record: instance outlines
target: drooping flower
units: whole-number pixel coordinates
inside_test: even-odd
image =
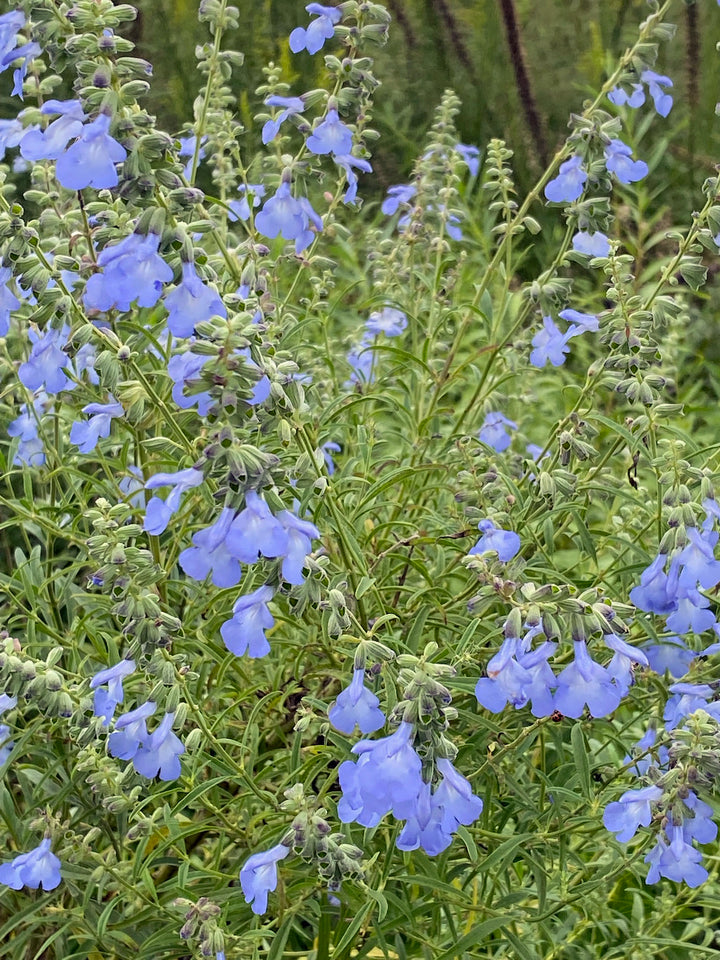
[[[510,446],[512,437],[508,430],[517,430],[517,424],[507,418],[498,411],[488,412],[479,433],[479,439],[497,452],[502,452]]]
[[[114,308],[122,312],[130,310],[132,303],[136,301],[139,307],[153,307],[162,294],[163,284],[173,280],[173,271],[157,252],[161,239],[160,235],[152,232],[145,235],[134,232],[116,244],[106,246],[98,256],[97,264],[104,269],[89,278],[83,298],[86,307],[108,312]]]
[[[669,672],[671,677],[678,679],[686,675],[696,655],[693,651],[688,649],[685,643],[678,637],[663,637],[661,642],[644,647],[650,669],[661,675]]]
[[[392,735],[375,741],[361,740],[352,747],[352,752],[359,755],[357,762],[346,760],[339,767],[339,779],[343,794],[337,809],[340,820],[345,823],[356,821],[366,827],[374,827],[390,811],[398,819],[412,817],[417,807],[418,798],[424,786],[421,774],[422,763],[411,742],[414,734],[413,725],[403,721]]]
[[[40,112],[45,115],[61,115],[43,130],[36,127],[26,131],[19,142],[20,152],[25,159],[33,161],[44,159],[57,159],[65,149],[69,141],[80,135],[86,118],[80,100],[57,101],[48,99],[42,106]]]
[[[631,85],[631,93],[626,92],[622,87],[614,87],[608,94],[608,99],[614,104],[619,106],[626,105],[632,108],[636,108],[644,104],[645,100],[645,92],[642,83],[635,83]]]
[[[39,419],[51,402],[50,398],[44,391],[40,391],[33,399],[32,407],[33,413],[27,403],[20,404],[20,415],[8,425],[7,431],[9,436],[19,438],[18,448],[13,460],[13,465],[42,466],[46,460],[43,441],[39,435]]]
[[[248,490],[245,499],[246,505],[233,521],[226,537],[226,544],[232,555],[243,563],[256,563],[260,554],[266,557],[276,557],[283,556],[288,548],[288,536],[281,522],[274,516],[265,500],[260,497],[256,491]]]
[[[0,865],[0,882],[9,886],[13,889],[18,890],[25,886],[32,890],[40,887],[47,892],[54,889],[61,883],[61,863],[59,859],[51,850],[51,838],[45,838],[38,846],[27,853],[17,856],[13,860]]]
[[[576,719],[581,716],[586,704],[592,717],[603,717],[614,711],[622,698],[620,690],[613,682],[608,670],[590,657],[585,640],[574,640],[575,660],[562,670],[557,679],[557,687],[554,697],[555,706],[564,715]]]
[[[124,699],[123,680],[134,672],[136,668],[135,661],[131,659],[124,659],[111,667],[100,671],[91,678],[90,688],[95,690],[93,711],[96,716],[103,718],[103,726],[108,726],[116,708]],[[103,689],[107,684],[107,690]]]
[[[608,673],[617,686],[622,696],[626,696],[630,687],[634,682],[634,664],[640,664],[644,666],[649,666],[649,661],[644,652],[634,647],[615,634],[606,634],[603,641],[613,652],[613,656],[607,667]]]
[[[678,584],[684,591],[696,588],[698,584],[704,589],[713,589],[720,581],[720,561],[715,559],[714,550],[719,536],[717,532],[710,530],[700,530],[696,527],[686,527],[686,533],[689,541],[676,559],[682,568],[678,578]]]
[[[327,116],[314,130],[307,140],[306,145],[310,152],[318,155],[333,154],[342,156],[351,154],[353,144],[352,132],[339,118],[337,109],[333,108],[328,110]]]
[[[626,791],[617,801],[609,803],[606,807],[603,814],[603,823],[609,831],[615,833],[618,841],[624,843],[629,842],[635,834],[639,826],[649,826],[652,817],[651,804],[659,800],[663,794],[663,790],[658,786],[648,786],[640,789]]]
[[[513,531],[508,531],[497,527],[492,520],[484,519],[477,524],[482,535],[472,549],[468,552],[468,556],[484,554],[490,552],[495,552],[501,562],[508,562],[519,552],[521,545],[520,537]]]
[[[289,39],[290,49],[295,53],[305,50],[312,55],[318,52],[324,45],[326,40],[331,39],[334,35],[334,28],[341,18],[341,12],[336,7],[326,6],[313,2],[305,6],[306,11],[316,17],[307,28],[297,27],[291,33]]]
[[[226,540],[235,512],[229,507],[224,507],[216,521],[209,527],[194,534],[192,539],[193,545],[182,551],[179,557],[179,564],[187,575],[197,580],[203,580],[211,573],[214,585],[225,588],[237,585],[241,578],[241,565],[228,548]]]
[[[373,340],[371,335],[366,331],[357,345],[348,352],[347,361],[352,370],[346,386],[364,383],[368,384],[374,382],[374,374],[373,370],[374,362]]]
[[[641,74],[641,80],[647,84],[649,92],[653,100],[656,112],[663,117],[667,117],[673,105],[673,96],[662,89],[666,87],[673,88],[673,82],[669,77],[658,74],[652,70],[646,69]]]
[[[2,723],[0,726],[0,767],[6,763],[10,755],[15,744],[10,739],[10,727],[6,724]],[[0,715],[17,705],[17,698],[4,694],[0,694]]]
[[[115,721],[114,728],[108,739],[108,749],[111,755],[117,759],[130,760],[134,758],[142,743],[149,739],[145,721],[156,712],[156,703],[148,701],[137,708],[122,715]]]
[[[278,880],[277,873],[277,863],[290,853],[290,847],[279,844],[267,850],[250,856],[241,869],[240,876],[241,886],[246,902],[251,905],[252,911],[258,915],[264,914],[267,909],[268,894],[276,889]]]
[[[631,159],[632,149],[619,139],[613,139],[605,148],[606,165],[608,172],[613,173],[621,183],[628,184],[642,180],[648,173],[648,166],[644,161],[640,160],[635,161]]]
[[[204,365],[211,359],[211,355],[201,355],[188,351],[173,356],[168,363],[168,372],[174,383],[172,390],[172,398],[180,408],[187,409],[197,405],[199,416],[206,416],[215,401],[208,391],[198,391],[185,395],[185,388],[199,382],[199,375]]]
[[[679,579],[679,565],[676,557],[671,561],[669,572],[665,572],[666,555],[660,553],[642,573],[640,584],[630,591],[630,600],[637,607],[642,610],[659,614],[666,614],[678,608]]]
[[[183,495],[189,490],[200,485],[204,479],[203,472],[192,467],[172,473],[159,473],[151,477],[145,484],[145,488],[153,490],[166,486],[172,487],[171,491],[164,500],[157,496],[153,496],[147,506],[143,529],[152,535],[158,535],[164,532],[172,515],[179,509]]]
[[[558,176],[546,184],[544,191],[545,197],[552,202],[571,202],[577,200],[582,195],[588,175],[582,165],[582,159],[579,155],[575,155],[561,164]]]
[[[11,313],[20,308],[20,301],[12,292],[9,288],[8,284],[12,277],[11,271],[9,267],[0,266],[0,337],[6,336],[9,331]]]
[[[265,100],[265,104],[272,107],[282,107],[281,112],[274,118],[269,120],[264,124],[261,137],[263,144],[267,144],[273,141],[278,133],[283,123],[290,117],[303,113],[306,107],[305,103],[301,97],[285,97],[277,95],[271,95]]]
[[[599,231],[592,233],[581,231],[573,235],[573,249],[578,252],[593,257],[607,257],[610,253],[610,242],[607,236],[603,233]]]
[[[87,454],[94,450],[100,438],[107,438],[110,434],[112,419],[124,416],[122,405],[111,396],[108,404],[92,403],[82,408],[82,412],[90,415],[90,419],[86,421],[77,421],[72,424],[70,434],[70,441],[79,447],[80,453]]]
[[[355,169],[368,173],[372,172],[373,168],[367,160],[347,154],[348,155],[335,155],[333,158],[335,163],[344,171],[347,183],[347,189],[342,200],[346,204],[354,204],[356,200],[358,179]]]
[[[13,48],[5,46],[3,51],[2,39],[0,37],[0,73],[4,72],[8,67],[15,63],[20,62],[13,72],[14,83],[11,95],[16,95],[23,99],[23,82],[26,75],[29,62],[43,51],[37,42],[29,42],[19,46],[14,46],[17,40],[16,36],[13,41]]]
[[[233,607],[233,617],[222,624],[220,630],[223,641],[228,650],[237,656],[242,656],[246,653],[252,658],[259,658],[268,654],[271,648],[266,636],[265,631],[271,628],[276,622],[267,605],[275,593],[272,587],[264,585],[251,593],[238,598]]]
[[[228,213],[228,219],[231,223],[238,219],[246,221],[250,218],[251,212],[251,200],[253,208],[259,207],[266,192],[264,185],[260,184],[241,184],[236,188],[241,195],[241,200],[231,200],[228,205],[231,209],[232,213]]]
[[[459,825],[470,826],[480,815],[483,808],[483,803],[482,799],[473,794],[471,786],[468,780],[460,774],[449,759],[441,758],[436,761],[437,770],[442,774],[442,779],[435,791],[433,797],[435,804],[442,809],[442,825],[444,830],[449,833],[454,833]]]
[[[534,335],[532,342],[534,348],[530,355],[530,362],[533,366],[540,367],[545,366],[548,360],[556,367],[563,365],[570,349],[568,343],[568,334],[561,331],[550,316],[543,316],[543,329]]]
[[[597,332],[599,329],[599,320],[596,315],[584,313],[571,308],[567,308],[559,312],[559,317],[567,322],[569,325],[565,335],[566,341],[585,332]]]
[[[55,394],[65,389],[71,389],[74,385],[64,372],[69,364],[69,358],[62,348],[67,344],[69,330],[65,327],[61,329],[48,327],[42,334],[30,327],[29,334],[32,346],[28,360],[21,364],[18,370],[18,377],[27,389],[34,392],[42,388],[49,394]]]
[[[89,186],[99,189],[115,187],[119,181],[116,164],[125,160],[127,153],[124,147],[108,134],[112,118],[105,114],[100,114],[95,120],[83,126],[78,139],[63,153],[58,157],[56,164],[56,176],[61,185],[72,190],[80,190]]]
[[[518,710],[531,701],[531,713],[537,717],[550,715],[555,709],[551,692],[557,684],[555,676],[547,661],[557,647],[555,643],[546,641],[533,651],[531,647],[532,638],[543,630],[539,625],[530,628],[523,637],[506,637],[498,652],[489,661],[486,668],[487,676],[478,680],[475,689],[476,698],[481,705],[492,712],[501,712],[509,702]]]
[[[133,758],[133,764],[137,773],[149,779],[159,775],[160,780],[165,781],[173,780],[180,776],[181,768],[179,756],[185,752],[185,748],[182,742],[172,731],[172,726],[174,719],[174,713],[166,713],[158,728],[145,740],[141,741],[140,746]]]
[[[396,308],[385,306],[382,310],[371,313],[365,325],[367,332],[374,335],[384,334],[389,337],[399,336],[404,332],[407,327],[407,319],[406,314]]]
[[[292,197],[290,184],[284,180],[278,188],[274,196],[266,200],[262,209],[255,218],[255,226],[262,235],[272,239],[280,235],[286,240],[294,240],[296,255],[302,253],[312,241],[315,234],[310,228],[311,222],[318,232],[322,232],[323,226],[321,217],[316,213],[307,199],[303,197],[298,198]]]
[[[479,172],[480,160],[480,151],[477,146],[460,143],[456,143],[455,148],[456,152],[460,154],[468,168],[472,177],[477,177]]]
[[[657,844],[644,859],[651,866],[646,879],[647,884],[655,883],[662,877],[678,882],[684,882],[693,889],[708,880],[708,871],[700,864],[702,853],[685,839],[682,825],[668,827],[669,846],[660,837]]]
[[[379,707],[379,698],[365,686],[364,681],[365,673],[364,669],[355,669],[350,684],[338,694],[336,701],[328,710],[328,718],[333,726],[338,730],[348,735],[353,734],[356,724],[364,735],[374,732],[385,725],[385,715]]]
[[[215,316],[226,318],[227,312],[223,302],[215,288],[205,283],[197,274],[194,263],[190,261],[182,263],[182,279],[175,289],[165,296],[164,301],[168,311],[167,324],[170,331],[175,337],[189,337],[193,335],[196,325]]]
[[[4,159],[6,150],[18,146],[21,140],[30,129],[40,129],[36,127],[26,128],[23,126],[22,122],[16,119],[0,119],[0,160]]]
[[[302,520],[286,509],[277,515],[277,520],[281,523],[287,535],[287,544],[283,555],[282,568],[282,576],[290,584],[299,585],[304,582],[303,569],[306,557],[311,551],[311,540],[320,537],[317,527],[309,521]]]
[[[178,151],[178,156],[182,158],[188,158],[183,171],[183,175],[188,181],[192,174],[192,167],[197,145],[197,139],[196,134],[192,133],[185,137],[177,137],[180,147]],[[206,143],[208,138],[205,135],[201,140],[200,146],[198,150],[198,167],[200,162],[206,155],[203,145]]]
[[[416,187],[413,185],[401,185],[392,186],[388,189],[386,198],[381,205],[381,212],[389,216],[393,215],[398,209],[401,204],[409,204],[411,200],[416,194]]]

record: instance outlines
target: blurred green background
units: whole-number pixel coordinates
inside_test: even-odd
[[[519,186],[526,187],[541,168],[542,154],[552,153],[566,134],[569,114],[597,90],[617,56],[637,36],[637,26],[651,10],[644,0],[385,0],[393,18],[388,45],[376,49],[376,72],[383,84],[377,93],[374,124],[383,136],[373,151],[377,190],[406,178],[443,89],[450,85],[464,101],[458,124],[463,141],[483,146],[493,136],[504,137],[515,152]],[[689,6],[678,0],[674,13],[678,31],[674,41],[662,47],[656,70],[671,76],[675,83],[675,106],[667,122],[675,131],[672,148],[687,204],[720,155],[714,110],[720,87],[720,59],[714,45],[720,38],[720,11],[716,3],[702,2]],[[139,54],[152,62],[156,71],[148,105],[172,132],[191,119],[198,78],[193,69],[195,45],[207,41],[206,27],[196,22],[197,0],[139,0],[139,18],[130,30]],[[259,131],[251,119],[259,104],[253,92],[262,81],[262,66],[271,60],[280,65],[295,94],[319,85],[323,55],[290,54],[287,38],[293,27],[308,23],[304,0],[233,0],[241,12],[241,30],[227,35],[224,46],[241,50],[247,59],[234,78],[239,114],[246,127],[248,156],[259,142]],[[528,119],[527,97],[520,97],[504,18],[513,10],[537,119],[535,131]],[[664,125],[656,123],[650,136],[665,134]]]

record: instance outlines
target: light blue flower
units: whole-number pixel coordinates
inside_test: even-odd
[[[639,160],[635,161],[631,159],[632,149],[619,139],[613,139],[605,148],[605,159],[608,172],[613,173],[621,183],[628,184],[642,180],[648,173],[648,165],[643,161]]]
[[[328,718],[334,727],[347,735],[353,734],[356,724],[364,735],[374,732],[385,725],[385,715],[379,707],[379,698],[364,685],[365,669],[355,669],[350,685],[341,691],[333,705],[328,710]]]
[[[158,535],[164,532],[172,515],[179,509],[183,495],[189,490],[200,485],[204,479],[203,472],[192,467],[173,473],[159,473],[151,477],[145,484],[145,488],[154,490],[168,485],[173,488],[164,500],[157,496],[153,496],[147,506],[143,529],[152,535]]]
[[[307,28],[298,27],[291,32],[289,39],[290,48],[295,54],[305,49],[309,54],[315,54],[323,47],[326,40],[333,38],[335,25],[341,20],[341,12],[337,8],[312,2],[305,7],[306,11],[316,17]]]
[[[488,519],[483,519],[477,524],[482,535],[473,548],[469,551],[468,555],[482,555],[489,552],[495,552],[501,562],[508,562],[519,552],[521,545],[521,540],[517,533],[496,527],[493,521]]]
[[[333,108],[328,110],[327,116],[314,130],[307,140],[306,144],[309,151],[317,155],[332,154],[343,156],[350,155],[353,147],[352,132],[339,118],[337,109]]]
[[[243,656],[246,652],[250,658],[260,658],[268,654],[271,648],[264,631],[271,629],[275,622],[273,615],[269,612],[268,603],[275,594],[271,586],[264,585],[251,593],[240,597],[233,606],[233,617],[222,624],[220,630],[223,641],[228,650],[237,656]]]
[[[269,120],[264,124],[261,136],[263,144],[268,144],[274,140],[284,122],[291,117],[303,113],[306,107],[305,103],[301,97],[285,97],[277,95],[271,95],[265,101],[265,105],[273,107],[282,107],[281,112],[275,117]]]
[[[90,421],[77,421],[72,424],[70,432],[70,441],[79,447],[80,453],[87,454],[94,450],[100,438],[109,438],[113,418],[123,417],[124,413],[122,405],[111,396],[108,404],[92,403],[82,408],[82,412],[90,415]]]
[[[584,190],[588,175],[582,165],[582,159],[579,155],[575,155],[560,165],[558,176],[546,184],[544,191],[545,197],[552,202],[571,202],[579,199]]]
[[[479,433],[479,440],[498,452],[502,452],[510,446],[511,440],[511,435],[508,431],[517,429],[517,424],[507,418],[500,412],[495,411],[487,414]]]
[[[155,713],[156,703],[148,701],[137,708],[122,715],[115,721],[114,728],[108,739],[108,749],[111,755],[117,759],[132,760],[139,749],[141,744],[147,740],[148,736],[146,725],[146,720]]]
[[[274,196],[265,201],[263,208],[255,217],[255,226],[263,236],[273,239],[280,235],[286,240],[295,240],[295,254],[301,254],[312,241],[315,235],[310,228],[311,222],[318,232],[322,232],[323,225],[321,217],[316,213],[307,199],[303,197],[298,198],[292,197],[290,184],[284,181],[279,186]]]
[[[58,118],[50,123],[44,130],[37,128],[27,129],[19,143],[21,156],[28,160],[35,161],[43,159],[58,159],[70,140],[80,136],[86,118],[80,100],[69,100],[65,101],[49,100],[44,103],[40,112],[45,115],[61,114]]]
[[[163,300],[168,311],[167,324],[170,331],[175,337],[189,337],[193,335],[196,325],[215,316],[226,318],[228,313],[216,289],[202,281],[196,271],[195,264],[191,261],[182,263],[182,281]]]
[[[243,866],[240,873],[240,882],[244,897],[247,903],[251,905],[253,912],[258,915],[264,914],[267,909],[268,894],[276,889],[278,880],[277,873],[277,863],[288,856],[290,848],[279,843],[268,850],[250,856]]]
[[[185,747],[178,737],[171,731],[175,713],[166,713],[158,728],[146,739],[141,741],[139,748],[133,758],[133,764],[136,772],[145,777],[151,779],[158,775],[161,780],[166,781],[173,780],[180,776],[181,768],[179,756],[185,752]]]
[[[103,726],[108,726],[116,708],[124,699],[123,680],[134,672],[136,668],[135,661],[131,659],[123,659],[117,664],[109,668],[100,671],[91,678],[90,688],[95,690],[94,703],[94,714],[99,717],[103,717]],[[102,689],[107,684],[108,690]]]
[[[395,308],[386,306],[379,311],[372,312],[366,322],[366,329],[368,333],[375,335],[383,334],[389,337],[393,337],[401,335],[407,327],[407,319],[406,314]]]
[[[115,187],[118,183],[118,175],[115,165],[125,160],[127,153],[124,147],[108,134],[112,118],[105,114],[100,114],[96,119],[82,127],[79,138],[56,160],[56,176],[61,185],[72,190],[80,190],[89,186],[99,189]]]
[[[607,257],[610,253],[610,242],[607,236],[599,231],[592,233],[581,231],[573,235],[573,249],[577,252],[584,254],[591,257]]]
[[[9,862],[0,865],[0,882],[9,886],[13,889],[18,890],[24,886],[34,890],[40,887],[47,892],[54,889],[61,883],[61,861],[51,851],[51,838],[44,838],[40,845],[27,853],[19,855]]]

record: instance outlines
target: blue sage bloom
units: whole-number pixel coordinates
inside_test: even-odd
[[[171,731],[175,713],[166,713],[158,728],[146,739],[141,741],[139,748],[133,758],[133,764],[137,773],[149,779],[159,775],[160,780],[167,781],[177,779],[182,771],[179,756],[186,751],[182,741]]]
[[[29,130],[40,129],[37,127],[30,127],[26,128],[19,120],[15,119],[6,120],[0,119],[0,161],[4,158],[6,150],[16,147]]]
[[[268,199],[255,219],[255,225],[258,231],[266,237],[273,239],[280,235],[286,240],[295,240],[295,254],[301,254],[312,241],[315,234],[310,228],[311,222],[318,232],[322,232],[323,226],[321,217],[315,212],[307,198],[296,198],[292,196],[290,184],[284,180],[278,188],[274,196]]]
[[[422,847],[429,856],[436,856],[449,846],[459,825],[471,825],[483,810],[483,801],[473,794],[470,783],[456,769],[449,759],[438,759],[435,766],[443,778],[432,792],[430,783],[424,784],[419,796],[416,810],[408,819],[397,841],[397,847],[402,850],[412,850]]]
[[[398,209],[401,204],[409,204],[417,192],[415,185],[401,185],[392,186],[388,189],[386,198],[381,205],[381,212],[389,216],[393,215]]]
[[[530,355],[530,362],[533,366],[540,367],[545,366],[548,360],[555,367],[563,365],[570,348],[568,344],[568,333],[560,330],[554,320],[549,316],[543,316],[543,329],[534,335],[532,341],[533,349]]]
[[[179,508],[184,493],[191,489],[200,485],[204,479],[204,475],[202,471],[190,468],[172,473],[159,473],[151,477],[144,485],[146,489],[156,489],[166,486],[173,487],[165,500],[157,496],[153,496],[147,506],[143,529],[152,535],[158,535],[165,531],[171,517]]]
[[[508,562],[519,552],[521,545],[521,540],[517,533],[498,528],[491,519],[483,519],[477,524],[482,535],[473,548],[469,551],[468,556],[480,555],[490,552],[496,552],[501,562]]]
[[[13,72],[14,84],[10,95],[16,95],[23,99],[23,82],[26,75],[29,62],[43,51],[37,42],[29,42],[23,45],[12,48],[4,47],[7,52],[3,53],[3,38],[0,32],[0,73],[4,72],[11,64],[21,61]],[[13,43],[18,39],[15,37]]]
[[[573,236],[573,249],[577,252],[593,257],[607,257],[610,253],[610,242],[607,236],[599,231],[592,233],[580,231]]]
[[[584,640],[574,641],[575,659],[558,675],[554,701],[556,709],[566,716],[576,719],[582,715],[585,705],[587,705],[591,716],[598,718],[612,713],[618,706],[622,697],[621,689],[614,683],[609,671],[591,658]]]
[[[344,171],[347,184],[347,189],[342,200],[346,204],[355,204],[357,196],[357,191],[358,177],[354,170],[357,169],[363,172],[372,172],[372,166],[367,160],[347,154],[348,155],[335,155],[333,158],[335,163]]]
[[[631,159],[632,149],[619,139],[613,139],[605,148],[606,167],[609,173],[613,173],[621,183],[628,184],[642,180],[648,173],[648,166],[644,161],[640,160],[635,161]]]
[[[603,814],[603,823],[609,831],[615,833],[618,841],[624,843],[629,842],[635,834],[640,826],[649,826],[652,818],[651,805],[663,796],[663,790],[657,786],[649,786],[639,789],[626,791],[617,801],[609,803],[606,807]]]
[[[196,325],[215,316],[226,318],[227,312],[222,300],[215,289],[201,280],[196,271],[195,264],[191,261],[182,263],[182,280],[175,289],[165,296],[164,302],[168,311],[167,324],[170,331],[175,337],[192,337]]]
[[[328,710],[328,718],[333,726],[338,730],[348,735],[352,734],[357,724],[362,734],[368,734],[374,732],[385,725],[385,715],[379,707],[379,698],[364,685],[365,669],[355,669],[351,683],[341,691],[333,705]]]
[[[14,742],[9,739],[10,735],[10,727],[6,724],[0,724],[0,767],[6,763],[14,746]],[[8,696],[7,694],[0,694],[0,716],[6,711],[13,708],[17,705],[17,698]]]
[[[646,98],[643,84],[646,84],[653,100],[656,112],[663,117],[667,117],[673,105],[673,96],[663,88],[673,88],[673,82],[669,77],[658,74],[650,69],[642,71],[640,77],[641,83],[632,84],[629,95],[622,87],[616,87],[607,95],[611,102],[617,105],[626,105],[632,108],[636,108],[644,104]]]
[[[100,671],[91,678],[90,688],[95,690],[94,701],[94,714],[99,717],[103,717],[103,726],[108,726],[116,708],[124,699],[123,680],[134,672],[136,668],[135,660],[130,659],[124,659],[114,666]],[[103,689],[107,684],[107,690]]]
[[[152,232],[147,234],[133,233],[116,244],[106,246],[98,256],[97,263],[104,270],[89,277],[83,299],[86,306],[105,312],[114,308],[122,312],[130,310],[132,303],[136,301],[139,307],[153,307],[162,294],[163,284],[173,280],[173,271],[157,252],[160,242],[160,235]]]
[[[256,491],[250,490],[246,493],[245,507],[232,522],[225,541],[231,554],[242,562],[250,564],[257,561],[260,554],[270,558],[283,556],[289,548],[289,538],[281,522],[273,515],[264,499],[260,497]]]
[[[18,448],[13,460],[13,465],[21,465],[37,467],[43,465],[46,459],[43,442],[39,434],[39,419],[52,401],[44,391],[40,391],[33,399],[32,408],[26,403],[21,404],[19,416],[8,425],[7,431],[9,436],[19,438]]]
[[[375,335],[383,334],[389,337],[399,336],[404,332],[407,327],[407,317],[403,312],[395,308],[385,306],[382,310],[371,313],[365,325],[368,333]]]
[[[468,168],[472,177],[477,177],[480,165],[480,151],[477,146],[460,143],[456,143],[455,148],[456,152],[460,154]]]
[[[487,414],[479,433],[479,439],[497,452],[502,452],[509,447],[512,439],[509,430],[516,430],[518,424],[506,418],[501,412],[495,411]]]
[[[251,905],[253,912],[258,915],[264,914],[267,909],[268,893],[274,891],[277,886],[277,863],[287,857],[290,852],[290,847],[279,844],[267,850],[250,856],[243,866],[240,873],[240,879],[243,895],[247,903]]]
[[[333,108],[328,110],[327,116],[314,130],[307,140],[306,145],[309,150],[316,155],[333,154],[343,156],[351,154],[353,144],[352,132],[339,118],[337,109]]]
[[[556,648],[556,644],[547,640],[534,650],[531,649],[532,640],[542,629],[539,625],[530,628],[522,638],[511,636],[506,637],[497,653],[488,662],[486,670],[487,676],[478,680],[475,689],[476,698],[482,707],[493,712],[500,712],[510,703],[518,710],[530,702],[532,715],[538,717],[551,715],[554,710],[552,691],[556,685],[556,678],[548,663],[549,658]]]
[[[191,350],[187,352],[173,356],[168,363],[168,372],[174,384],[172,390],[172,398],[181,409],[188,409],[197,405],[199,415],[205,417],[210,410],[214,401],[209,391],[198,391],[185,395],[185,388],[199,382],[201,372],[204,365],[211,359],[211,355],[204,355],[194,354]]]
[[[177,137],[180,147],[178,151],[178,156],[182,158],[188,158],[183,171],[183,175],[188,181],[192,173],[192,164],[196,149],[197,139],[196,134],[192,133],[185,137]],[[203,145],[207,140],[207,136],[203,136],[200,147],[198,151],[198,165],[206,155]]]
[[[582,195],[588,175],[582,165],[582,159],[579,155],[575,155],[560,165],[558,176],[546,184],[544,191],[545,197],[552,202],[571,202],[577,200]]]
[[[277,95],[271,95],[264,101],[267,106],[282,108],[279,114],[264,124],[261,136],[263,144],[267,144],[273,141],[279,132],[282,124],[291,117],[303,113],[306,107],[305,103],[301,97],[285,97]]]
[[[6,884],[13,889],[18,890],[24,886],[34,890],[40,887],[47,892],[54,889],[61,883],[61,863],[58,857],[51,852],[51,838],[45,838],[37,847],[27,853],[17,856],[13,860],[0,865],[0,883]]]
[[[87,454],[94,450],[100,438],[106,438],[110,435],[112,419],[124,416],[122,405],[111,396],[108,404],[92,403],[82,408],[82,412],[91,415],[87,422],[77,421],[72,424],[70,435],[70,441],[79,447],[80,453]]]
[[[124,147],[109,135],[111,119],[107,114],[100,114],[96,119],[82,127],[79,138],[56,160],[56,176],[61,185],[72,190],[80,190],[89,186],[99,189],[116,187],[119,180],[115,164],[125,161],[127,153]]]
[[[287,544],[283,554],[282,566],[281,570],[283,578],[289,583],[295,585],[301,585],[304,581],[303,569],[306,557],[311,551],[311,540],[320,537],[319,532],[315,525],[308,521],[302,520],[289,511],[285,510],[278,514],[277,519],[282,525],[287,536]]]
[[[305,50],[311,54],[317,53],[324,45],[326,40],[331,39],[334,35],[334,28],[341,18],[341,12],[337,8],[312,2],[305,7],[306,11],[317,18],[306,28],[298,27],[291,32],[289,39],[290,49],[295,53]]]
[[[148,739],[146,720],[156,712],[156,703],[148,701],[137,708],[122,715],[115,721],[114,728],[108,739],[108,749],[111,755],[117,759],[132,760],[142,744]]]
[[[259,207],[266,192],[264,185],[260,184],[240,184],[237,189],[241,196],[241,200],[231,200],[228,204],[232,212],[228,214],[228,220],[233,223],[238,219],[246,221],[250,218],[251,212],[251,199],[253,208]]]
[[[49,394],[56,394],[65,389],[72,389],[74,385],[64,372],[69,364],[69,359],[63,348],[67,343],[69,329],[65,326],[63,329],[49,328],[42,334],[30,329],[29,334],[32,346],[28,360],[20,365],[18,372],[19,379],[27,389],[33,392],[42,388]]]
[[[237,656],[243,656],[246,652],[250,658],[260,658],[268,654],[271,648],[264,631],[271,629],[275,622],[273,615],[269,612],[268,603],[274,595],[273,587],[264,585],[251,593],[240,597],[233,606],[233,617],[222,624],[220,630],[223,641],[228,650]]]
[[[20,308],[20,301],[9,288],[8,283],[12,278],[12,274],[9,267],[0,266],[0,337],[6,336],[9,331],[11,313]]]
[[[38,128],[29,129],[23,136],[19,144],[21,156],[28,160],[35,161],[43,159],[58,159],[66,147],[68,142],[80,135],[86,118],[80,100],[57,101],[48,99],[42,106],[40,112],[44,115],[61,115],[50,123],[44,131]]]
[[[684,882],[693,889],[708,880],[708,871],[701,865],[702,853],[685,839],[683,825],[669,826],[670,842],[668,846],[660,837],[656,846],[645,858],[645,862],[651,864],[646,880],[646,884],[653,884],[663,877],[678,882]]]
[[[226,541],[234,516],[234,511],[229,507],[224,507],[215,523],[209,527],[194,534],[192,538],[193,546],[183,550],[179,557],[179,563],[184,572],[194,579],[202,581],[210,574],[213,584],[222,588],[236,586],[241,580],[241,565],[229,549]]]

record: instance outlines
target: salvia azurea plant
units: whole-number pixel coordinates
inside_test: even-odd
[[[391,186],[380,208],[367,202],[373,176],[373,49],[387,38],[390,16],[377,2],[308,3],[308,19],[290,34],[287,58],[317,56],[323,87],[295,90],[290,68],[270,64],[255,101],[263,151],[250,157],[227,83],[243,56],[226,46],[239,12],[223,0],[202,0],[198,9],[210,39],[197,50],[200,90],[183,130],[165,133],[142,107],[153,71],[123,35],[136,10],[107,0],[25,0],[0,14],[0,80],[17,111],[0,122],[0,315],[3,435],[0,685],[0,814],[4,829],[0,895],[1,955],[30,960],[160,960],[166,958],[579,958],[703,957],[717,953],[716,779],[720,770],[718,418],[698,349],[716,320],[717,298],[705,283],[720,247],[718,178],[708,177],[690,223],[676,226],[663,200],[665,155],[681,113],[670,78],[658,72],[675,2],[650,2],[634,42],[569,122],[570,133],[527,198],[515,197],[510,149],[498,139],[481,149],[458,141],[456,95],[447,91],[407,183]]]

